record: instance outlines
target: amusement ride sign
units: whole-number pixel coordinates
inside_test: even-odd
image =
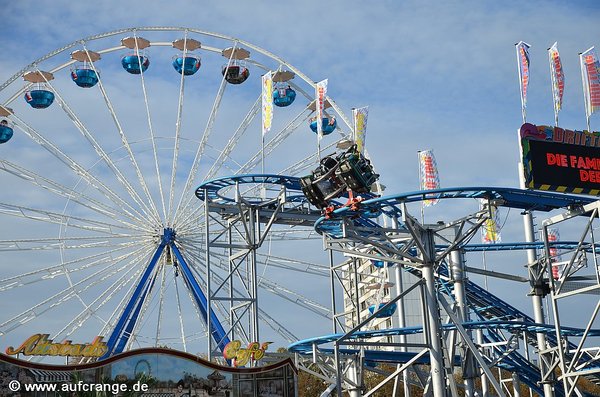
[[[266,350],[271,342],[266,342],[261,345],[257,342],[251,342],[247,348],[242,348],[240,340],[235,340],[228,343],[223,350],[223,356],[225,359],[232,360],[235,367],[244,366],[250,361],[257,361],[263,358]]]
[[[520,129],[520,136],[524,176],[525,176],[525,188],[571,193],[595,195],[600,195],[600,133],[596,132],[566,130],[558,127],[538,126],[526,122]]]
[[[9,347],[5,350],[7,355],[14,355],[21,354],[31,356],[68,356],[91,357],[100,357],[108,351],[108,347],[101,336],[96,337],[91,344],[73,344],[69,339],[61,343],[54,343],[52,339],[49,339],[49,334],[35,334],[30,337],[17,348]]]

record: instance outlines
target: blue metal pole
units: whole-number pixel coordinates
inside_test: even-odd
[[[210,334],[216,343],[221,353],[230,340],[216,315],[213,310],[208,308],[206,296],[200,287],[190,268],[179,250],[175,244],[171,242],[170,246],[178,261],[187,284],[197,304],[203,318],[207,322],[209,312],[210,314]]]
[[[134,292],[129,300],[107,342],[108,350],[101,358],[102,359],[106,358],[114,354],[120,353],[122,350],[115,349],[117,342],[121,337],[126,324],[130,318],[135,321],[137,318],[133,319],[131,315],[138,302],[142,296],[151,274],[155,267],[166,245],[166,241],[162,241],[160,245],[157,248],[151,260],[143,274]]]

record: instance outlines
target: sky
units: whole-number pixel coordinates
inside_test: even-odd
[[[519,187],[519,151],[516,132],[522,123],[515,45],[520,39],[530,44],[531,69],[526,121],[542,126],[554,123],[547,49],[557,41],[565,74],[565,94],[558,124],[565,128],[581,130],[586,126],[578,53],[600,43],[600,6],[594,1],[384,1],[263,1],[237,2],[147,1],[143,3],[40,1],[26,0],[17,2],[3,0],[0,36],[0,83],[6,80],[33,61],[62,46],[88,36],[129,27],[158,26],[188,27],[238,38],[276,54],[316,82],[328,78],[328,94],[347,116],[354,107],[369,106],[368,133],[365,146],[389,194],[418,190],[417,150],[433,149],[438,164],[442,187],[475,186]],[[47,208],[60,209],[64,202],[46,199],[43,193],[12,182],[2,172],[2,202],[44,202]],[[121,95],[113,100],[122,109],[123,125],[131,131],[145,110],[129,102],[126,92],[135,84],[124,77],[106,84]],[[44,160],[33,145],[17,137],[0,148],[0,158],[19,157],[22,162],[43,169]],[[6,219],[0,227],[4,241],[14,234],[44,236],[56,230],[43,226],[17,225]],[[510,255],[493,260],[489,264],[526,276],[524,255]],[[223,113],[239,121],[249,109],[238,105],[249,99],[241,93],[225,105]],[[514,214],[505,223],[505,241],[522,240],[522,221]],[[93,120],[97,102],[85,104],[80,91],[69,93],[79,112]],[[159,95],[155,95],[156,128],[164,128],[159,116],[172,117],[177,107],[172,103],[161,104]],[[314,331],[299,314],[292,327],[303,338],[330,331],[327,327]],[[204,99],[201,89],[190,94],[204,107],[196,112],[207,115],[214,97],[215,86],[205,86],[211,95]],[[519,285],[519,293],[504,298],[528,311],[527,288]],[[428,215],[430,221],[449,218],[455,213],[433,208]],[[55,123],[49,112],[32,115],[34,125]],[[50,138],[66,145],[76,145],[72,136],[55,134]],[[310,150],[316,150],[314,135],[306,128],[306,137],[293,142],[310,142]],[[306,293],[327,304],[329,294],[313,290]],[[59,168],[46,167],[47,176],[59,179],[64,176]],[[591,130],[600,130],[600,115],[592,115]],[[102,64],[100,73],[117,74],[110,65]],[[156,80],[156,92],[167,86],[167,80]],[[272,160],[276,164],[285,163],[285,152]],[[312,259],[320,255],[303,252],[303,257]],[[544,218],[544,213],[536,219],[538,226]],[[186,113],[193,121],[194,114],[186,108]],[[212,64],[206,57],[203,67]],[[33,303],[39,297],[27,296]],[[472,266],[482,259],[475,257]]]

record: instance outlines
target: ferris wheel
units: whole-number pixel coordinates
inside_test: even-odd
[[[215,273],[206,274],[204,263],[206,221],[214,234],[224,228],[217,219],[202,216],[203,204],[193,193],[202,182],[229,175],[265,173],[302,176],[318,165],[320,151],[331,152],[351,134],[350,122],[332,99],[327,97],[322,138],[317,146],[314,94],[315,83],[292,65],[273,54],[247,42],[219,34],[194,29],[171,27],[148,27],[117,30],[74,41],[30,63],[0,86],[0,209],[2,268],[0,275],[0,346],[17,346],[33,333],[48,333],[53,340],[91,341],[98,334],[111,342],[110,354],[137,347],[166,346],[195,353],[205,350],[206,340],[215,335],[206,322],[233,329],[235,324],[227,324],[230,307],[218,300],[209,308],[199,306],[208,279],[233,277],[227,267],[227,250],[213,250]],[[274,228],[256,256],[261,303],[258,315],[261,325],[288,342],[297,337],[292,330],[300,323],[329,324],[328,294],[318,295],[319,287],[327,288],[328,266],[310,250],[321,251],[320,241],[309,226]],[[273,120],[270,132],[262,135],[262,75],[270,72],[273,80]],[[258,196],[268,194],[264,185],[245,188],[244,194]]]

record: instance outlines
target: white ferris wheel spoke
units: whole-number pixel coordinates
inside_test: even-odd
[[[184,99],[185,77],[183,68],[180,74],[180,81],[177,112],[175,130],[175,137],[174,148],[172,158],[172,163],[169,195],[168,208],[168,216],[165,215],[166,222],[169,227],[176,223],[177,211],[176,209],[173,219],[171,218],[174,202],[175,186],[177,171],[179,151],[180,149],[180,137],[182,118]],[[187,53],[187,31],[184,39],[183,66],[185,66]]]
[[[48,178],[42,176],[21,166],[4,159],[0,159],[0,169],[30,183],[96,212],[115,220],[132,229],[141,231],[146,230],[139,218],[134,217],[124,211],[119,207],[110,207],[88,196],[81,192],[76,191]],[[136,223],[135,224],[122,220],[120,215]]]
[[[330,269],[329,266],[313,263],[292,258],[289,258],[268,254],[257,253],[257,257],[262,258],[262,262],[270,266],[292,271],[315,275],[325,277],[329,277],[329,273]]]
[[[299,306],[309,310],[325,318],[330,318],[331,314],[329,308],[304,296],[301,294],[290,289],[280,285],[273,281],[262,278],[259,282],[259,286],[277,296],[293,303]],[[228,268],[225,263],[217,262],[212,265],[227,272]],[[249,281],[245,275],[240,272],[236,272],[243,282],[248,283]],[[195,250],[199,253],[192,253],[190,254],[201,263],[201,258],[197,255],[202,252],[199,250]],[[223,284],[224,289],[228,287]]]
[[[156,143],[156,137],[154,131],[150,109],[149,104],[147,92],[143,71],[141,71],[140,75],[142,91],[144,99],[144,103],[147,117],[148,127],[151,139],[154,161],[156,175],[157,179],[157,183],[159,191],[164,218],[165,220],[167,215],[166,211],[164,194],[163,190],[158,157],[158,153]]]
[[[71,227],[77,228],[82,230],[93,231],[102,233],[113,234],[118,230],[122,230],[125,228],[121,225],[87,218],[68,215],[51,211],[30,208],[22,206],[0,202],[0,214],[30,219],[47,223],[54,224],[63,225],[67,224]],[[80,223],[73,222],[78,220]]]
[[[161,328],[163,316],[163,310],[165,294],[166,286],[166,267],[163,262],[162,266],[160,291],[159,304],[157,319],[157,323],[154,346],[156,347],[160,345],[159,344],[161,333]]]
[[[75,174],[79,176],[89,184],[95,188],[102,194],[110,200],[117,206],[121,206],[126,211],[123,207],[127,207],[131,211],[130,216],[134,217],[143,218],[141,214],[115,192],[104,184],[95,176],[67,155],[56,146],[41,135],[38,132],[16,116],[12,115],[17,121],[16,126],[26,135],[71,169]]]
[[[0,240],[0,252],[19,251],[60,250],[58,249],[72,250],[76,249],[97,248],[124,247],[128,247],[152,236],[143,236],[128,234],[115,234],[117,235],[103,236],[75,237],[53,238],[24,239]],[[127,239],[127,242],[114,242],[113,239]]]
[[[78,296],[92,287],[100,283],[127,268],[127,264],[115,269],[115,264],[109,264],[109,265],[84,278],[61,292],[57,293],[0,324],[0,335],[8,333],[45,313],[53,308],[65,303]]]
[[[236,147],[241,138],[245,133],[261,108],[261,104],[262,96],[259,96],[250,109],[236,130],[223,149],[219,153],[219,155],[203,179],[204,180],[208,180],[215,176],[220,170],[233,151]],[[180,222],[185,222],[190,217],[195,215],[197,208],[195,208],[191,211],[189,211],[189,207],[196,198],[192,195],[186,199],[181,210],[176,211],[175,222],[179,225]]]
[[[145,214],[156,222],[160,223],[160,218],[154,201],[148,189],[148,187],[134,154],[116,113],[111,101],[105,89],[99,73],[97,73],[98,77],[98,86],[121,139],[121,143],[126,150],[130,161],[134,169],[140,184],[148,201],[152,207],[152,209],[148,208],[145,202],[134,189],[133,191],[128,190],[131,196],[141,207]],[[95,69],[93,62],[90,65]]]
[[[116,180],[119,181],[131,198],[143,209],[147,209],[144,201],[137,193],[117,166],[88,129],[81,121],[60,94],[58,90],[53,87],[51,83],[47,81],[48,85],[54,92],[59,105],[80,132],[96,153],[116,176]],[[126,148],[130,151],[128,144]],[[145,211],[147,216],[151,215]]]
[[[69,273],[75,273],[80,271],[84,271],[93,267],[109,263],[116,263],[129,257],[132,253],[127,253],[114,257],[111,255],[129,248],[139,246],[139,242],[130,242],[130,243],[114,249],[64,262],[57,265],[47,267],[43,267],[36,270],[13,276],[0,280],[0,292],[6,291],[10,289],[44,281]],[[78,267],[69,267],[80,263],[84,263]]]
[[[241,138],[247,130],[254,119],[261,109],[262,94],[257,99],[252,106],[234,133],[225,146],[220,152],[218,157],[204,177],[203,180],[209,180],[215,176],[237,145]]]
[[[311,113],[306,113],[308,106],[298,114],[281,130],[277,133],[265,144],[264,148],[259,149],[251,158],[234,172],[234,176],[250,172],[258,166],[262,160],[263,156],[267,156],[290,136],[295,131],[304,127]],[[229,144],[239,141],[239,137],[235,140],[231,140],[226,147],[221,153],[219,157],[203,180],[206,181],[216,175],[225,162],[225,157],[229,157],[235,146]],[[188,210],[189,206],[196,200],[195,196],[191,195],[187,198],[183,207],[188,217],[181,218],[179,222],[185,222],[191,218],[195,218],[200,211],[200,206],[194,206],[193,211]],[[261,97],[254,105],[258,107]],[[254,108],[254,106],[246,117],[245,121],[249,116]],[[244,126],[244,121],[240,126]]]
[[[265,311],[259,307],[259,312],[258,314],[260,319],[274,331],[276,332],[286,340],[290,343],[298,341],[300,338],[297,337],[282,324],[271,316]]]
[[[303,131],[310,114],[305,111],[309,108],[305,108],[281,130],[277,133],[265,144],[264,151],[264,156],[267,156],[288,138],[291,134],[297,130]],[[242,174],[250,172],[259,165],[263,154],[262,148],[252,156],[236,173],[236,175]]]
[[[134,291],[138,284],[143,274],[145,267],[143,266],[139,266],[136,272],[128,290],[124,295],[113,311],[105,322],[100,334],[105,335],[114,329],[124,308],[133,295]],[[137,264],[141,263],[146,264],[152,254],[147,251],[142,253],[132,260],[132,262]],[[155,249],[155,246],[151,245],[149,250]]]
[[[121,289],[132,282],[134,277],[137,275],[136,268],[133,261],[129,262],[130,267],[114,282],[109,286],[95,299],[89,304],[82,311],[60,330],[54,335],[54,339],[69,337],[80,328],[84,325],[87,320],[96,315],[97,311],[110,301]]]
[[[175,212],[175,216],[171,217],[169,213],[169,219],[175,219],[177,212],[182,205],[186,192],[190,191],[192,184],[196,177],[197,172],[207,144],[215,122],[218,111],[227,83],[225,78],[225,74],[223,74],[219,88],[215,97],[207,123],[190,168],[186,182],[181,194],[179,202],[176,207]],[[236,48],[238,44],[236,41],[231,52],[231,56],[228,62],[230,64]]]
[[[179,294],[179,290],[177,280],[175,280],[175,286],[176,298],[178,315],[179,319],[180,331],[181,341],[183,346],[183,350],[187,353],[187,349],[185,333],[183,318],[181,308],[181,303]]]

